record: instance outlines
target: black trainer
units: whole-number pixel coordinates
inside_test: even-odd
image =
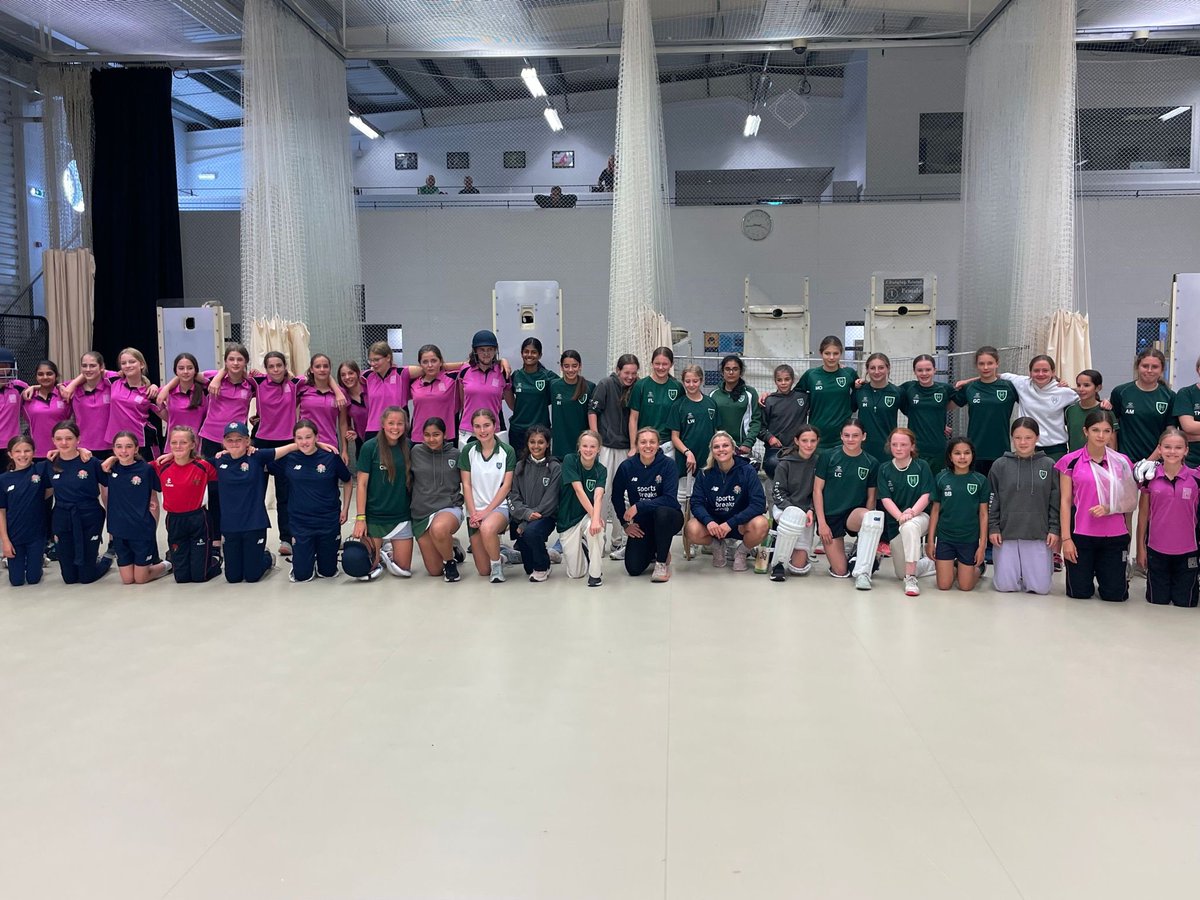
[[[598,587],[602,585],[602,576],[588,576],[587,587]]]
[[[773,567],[770,574],[771,580],[775,582],[782,582],[786,581],[786,571],[783,563],[776,563]]]
[[[452,583],[460,581],[460,575],[457,562],[453,559],[444,562],[442,574],[445,582]]]

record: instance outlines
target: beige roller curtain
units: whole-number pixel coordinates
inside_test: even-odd
[[[51,250],[43,252],[43,265],[45,288],[45,304],[50,334],[50,358],[56,361],[63,371],[73,371],[82,354],[90,348],[94,307],[94,285],[95,261],[89,249]]]

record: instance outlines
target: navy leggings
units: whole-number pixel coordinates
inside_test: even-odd
[[[544,517],[539,519],[520,523],[524,531],[515,538],[514,545],[522,553],[522,564],[527,575],[537,571],[547,572],[550,568],[550,561],[547,548],[547,541],[554,530],[556,521],[554,517]]]
[[[105,518],[104,510],[97,504],[95,508],[66,507],[56,506],[53,515],[53,530],[56,538],[58,559],[64,583],[71,584],[91,584],[106,573],[112,562],[109,558],[99,561],[100,540]]]
[[[19,544],[12,544],[16,555],[8,561],[8,572],[10,584],[14,586],[21,586],[27,583],[32,585],[40,582],[43,571],[43,556],[45,548],[45,541],[40,539],[31,543]]]
[[[679,507],[656,507],[649,512],[636,515],[634,520],[641,528],[645,536],[641,538],[627,538],[624,563],[628,574],[635,576],[644,574],[654,562],[667,562],[673,537],[682,529],[683,517]]]
[[[270,566],[271,560],[269,553],[266,549],[266,529],[243,532],[227,532],[223,534],[224,567],[226,580],[230,583],[246,582],[251,583],[259,581]]]
[[[322,577],[333,577],[337,572],[337,554],[340,541],[340,529],[321,534],[295,534],[292,542],[293,550],[292,557],[293,577],[296,582],[309,581],[313,576],[315,563],[316,572]]]

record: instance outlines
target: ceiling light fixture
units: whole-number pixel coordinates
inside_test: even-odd
[[[757,135],[761,121],[761,116],[753,113],[747,116],[743,132],[743,137],[753,137]]]
[[[368,138],[373,140],[380,138],[382,134],[358,115],[349,115],[349,124]]]
[[[1190,106],[1179,106],[1164,114],[1158,117],[1162,121],[1167,121],[1177,116],[1190,111]]]
[[[555,107],[548,106],[543,112],[545,118],[549,126],[553,132],[558,132],[563,130],[564,126]]]
[[[531,94],[535,98],[548,96],[546,91],[540,82],[537,75],[536,69],[531,66],[521,70],[521,76]]]
[[[217,173],[213,172],[200,172],[197,176],[198,180],[209,181],[215,181],[217,178]]]

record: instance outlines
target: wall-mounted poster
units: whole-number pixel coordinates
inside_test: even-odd
[[[446,168],[449,170],[470,168],[470,156],[469,152],[461,151],[448,151],[446,154]]]
[[[510,150],[503,153],[503,167],[506,169],[524,169],[526,166],[526,155],[525,151]]]
[[[552,167],[557,169],[564,168],[575,168],[575,152],[570,150],[556,150],[552,152]]]
[[[400,152],[395,154],[395,170],[416,170],[418,167],[418,154],[415,152]]]

